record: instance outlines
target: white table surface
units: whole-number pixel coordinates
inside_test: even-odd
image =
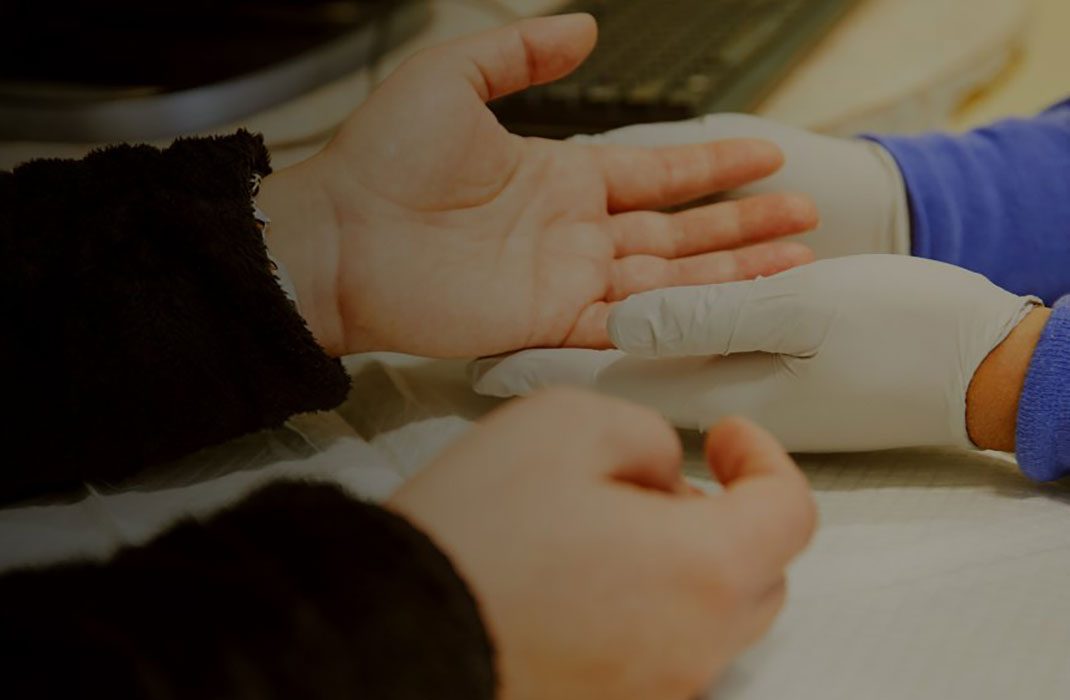
[[[769,637],[737,663],[708,697],[729,700],[1049,700],[1070,697],[1070,527],[1070,482],[1038,487],[1021,476],[1010,457],[998,454],[926,449],[854,454],[796,456],[814,490],[822,519],[816,539],[791,570],[788,605]],[[411,466],[430,454],[419,445],[440,443],[497,402],[470,394],[462,363],[429,361],[399,356],[349,358],[347,363],[355,378],[355,396],[374,396],[374,405],[354,402],[341,412],[355,430]],[[684,433],[687,474],[697,482],[709,484],[698,433]]]

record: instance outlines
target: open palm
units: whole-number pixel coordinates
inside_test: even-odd
[[[772,273],[810,260],[809,250],[797,243],[762,241],[812,228],[817,217],[811,204],[799,196],[771,195],[698,207],[670,215],[656,211],[769,175],[779,167],[782,157],[771,144],[746,140],[657,149],[604,146],[521,138],[503,130],[485,104],[488,100],[560,77],[574,69],[591,50],[596,32],[592,19],[582,15],[528,21],[420,53],[392,75],[350,119],[321,156],[321,166],[330,169],[327,188],[336,221],[338,324],[344,349],[392,349],[433,356],[486,355],[524,347],[607,347],[606,319],[611,305],[631,294],[660,287],[729,281]]]

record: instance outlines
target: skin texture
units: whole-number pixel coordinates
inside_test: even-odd
[[[727,419],[710,432],[706,450],[712,474],[724,485],[724,492],[708,496],[687,487],[680,472],[681,448],[675,433],[656,413],[627,403],[572,390],[557,389],[511,403],[487,418],[396,494],[389,505],[429,532],[465,574],[475,592],[496,645],[505,700],[596,698],[620,700],[689,700],[710,683],[738,653],[762,636],[785,601],[785,567],[810,540],[817,514],[803,475],[770,435],[742,419]]]
[[[1019,401],[1032,357],[1051,312],[1050,308],[1043,308],[1032,311],[982,363],[974,374],[967,395],[967,425],[972,441],[982,448],[1011,452],[1015,449],[1016,420]]]
[[[608,347],[606,320],[612,305],[630,294],[660,287],[724,282],[775,273],[813,258],[805,246],[769,241],[816,225],[814,207],[804,198],[775,194],[668,215],[655,211],[764,178],[782,165],[778,149],[757,141],[739,141],[657,149],[554,143],[510,136],[494,120],[484,102],[565,75],[579,64],[594,44],[595,28],[588,17],[530,21],[422,53],[408,62],[347,122],[325,152],[267,179],[259,203],[275,219],[268,244],[294,277],[303,312],[318,340],[333,354],[383,348],[436,356],[487,355],[524,347]],[[557,390],[509,406],[491,416],[403,488],[388,504],[430,533],[470,581],[498,650],[497,666],[505,699],[602,697],[685,700],[698,692],[768,628],[784,601],[784,569],[811,537],[817,515],[804,478],[769,434],[734,418],[711,430],[707,458],[725,493],[706,497],[686,487],[679,472],[680,446],[667,424],[649,412],[621,402]],[[1000,390],[1010,376],[1018,392],[1034,339],[1017,331],[984,362],[969,390],[973,416],[1013,415],[1017,392]],[[1008,435],[972,420],[969,431],[979,445],[1002,446]]]
[[[265,179],[258,202],[273,220],[267,244],[295,281],[301,311],[318,341],[333,354],[382,349],[434,356],[475,356],[534,346],[607,347],[606,320],[611,306],[633,292],[665,286],[712,283],[769,274],[812,260],[806,246],[772,240],[816,225],[814,206],[804,197],[776,194],[666,215],[656,210],[745,184],[774,172],[783,160],[777,148],[762,141],[737,141],[658,149],[553,142],[515,137],[500,127],[484,104],[489,99],[560,77],[575,68],[593,47],[596,27],[587,15],[527,21],[419,54],[402,67],[351,117],[323,153]],[[559,391],[510,405],[488,418],[404,487],[389,504],[435,539],[471,583],[496,646],[503,698],[688,700],[768,627],[784,600],[784,569],[811,537],[816,514],[805,480],[775,440],[747,423],[729,422],[711,434],[710,466],[726,486],[725,494],[709,497],[687,488],[679,472],[680,445],[666,422],[645,409],[581,393]]]
[[[673,215],[656,211],[763,178],[782,166],[780,150],[765,141],[741,140],[661,148],[597,145],[520,138],[503,130],[485,104],[488,100],[561,77],[581,63],[594,45],[597,29],[588,15],[530,20],[422,52],[403,65],[350,118],[324,152],[266,179],[258,202],[273,219],[269,247],[294,279],[303,312],[319,342],[332,354],[389,349],[431,356],[487,355],[525,347],[609,347],[605,321],[613,304],[633,293],[659,287],[722,282],[771,274],[813,259],[805,245],[772,239],[814,228],[818,219],[812,203],[802,195],[768,194],[747,200],[709,205]]]

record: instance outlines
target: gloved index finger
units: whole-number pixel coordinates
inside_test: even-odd
[[[712,285],[663,289],[635,295],[616,305],[609,316],[608,333],[615,346],[631,354],[647,357],[671,357],[730,354],[748,352],[766,352],[808,357],[818,350],[836,313],[835,305],[821,303],[807,298],[807,288],[798,274],[802,267],[768,278]]]

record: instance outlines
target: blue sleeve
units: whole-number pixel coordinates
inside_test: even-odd
[[[1037,481],[1051,481],[1070,474],[1070,296],[1056,303],[1034,352],[1019,401],[1016,430],[1016,450],[1019,464],[1024,474]]]
[[[962,135],[936,134],[917,136],[868,136],[888,150],[897,161],[905,180],[911,209],[913,255],[948,262],[983,274],[998,285],[1017,294],[1035,294],[1049,303],[1070,291],[1070,99],[1030,119],[1010,119]]]

